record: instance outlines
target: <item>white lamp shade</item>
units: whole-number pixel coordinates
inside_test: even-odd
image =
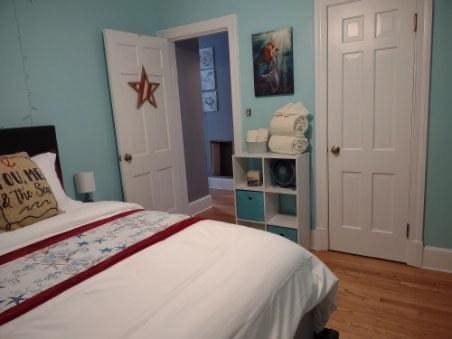
[[[75,175],[75,183],[77,192],[81,194],[86,193],[91,193],[95,191],[96,187],[95,186],[95,182],[94,173],[93,171],[90,171],[86,172],[80,172]]]

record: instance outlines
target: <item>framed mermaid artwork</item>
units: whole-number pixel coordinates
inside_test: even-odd
[[[290,95],[294,93],[293,44],[292,29],[290,26],[289,28],[254,34],[252,36],[252,46],[255,96],[260,97],[278,95]]]

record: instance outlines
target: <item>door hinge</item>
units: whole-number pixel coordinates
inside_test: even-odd
[[[417,32],[418,24],[418,15],[416,12],[414,15],[414,26],[413,28],[414,32]]]
[[[409,239],[410,233],[410,224],[407,224],[406,227],[406,238]]]

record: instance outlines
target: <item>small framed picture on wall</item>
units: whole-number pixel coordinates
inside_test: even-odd
[[[202,91],[210,90],[214,90],[216,85],[215,82],[215,74],[214,69],[206,69],[200,71],[201,75],[201,87]]]
[[[208,48],[203,48],[199,49],[200,65],[200,69],[206,69],[213,68],[214,66],[214,59],[213,48],[211,47],[206,47]]]
[[[218,111],[217,95],[216,91],[209,91],[207,92],[202,92],[202,99],[203,111],[206,112],[214,112]]]

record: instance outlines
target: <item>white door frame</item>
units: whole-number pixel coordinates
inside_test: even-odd
[[[237,26],[237,16],[233,14],[204,21],[175,27],[158,31],[157,36],[165,38],[172,42],[188,39],[221,32],[228,32],[229,53],[230,65],[231,93],[233,121],[234,149],[236,154],[242,152],[241,108],[240,89],[239,64],[238,39]],[[173,44],[171,53],[175,53]],[[177,73],[177,69],[173,71]]]
[[[422,263],[423,251],[423,229],[427,149],[430,79],[431,38],[432,28],[432,14],[433,0],[416,0],[418,19],[417,33],[415,39],[415,71],[410,159],[409,214],[410,234],[407,245],[406,263],[410,265],[420,267]],[[316,249],[329,249],[329,222],[328,163],[327,92],[327,19],[328,7],[362,0],[315,0],[315,88],[316,92],[315,105],[315,173],[316,223],[312,238],[312,247]]]

